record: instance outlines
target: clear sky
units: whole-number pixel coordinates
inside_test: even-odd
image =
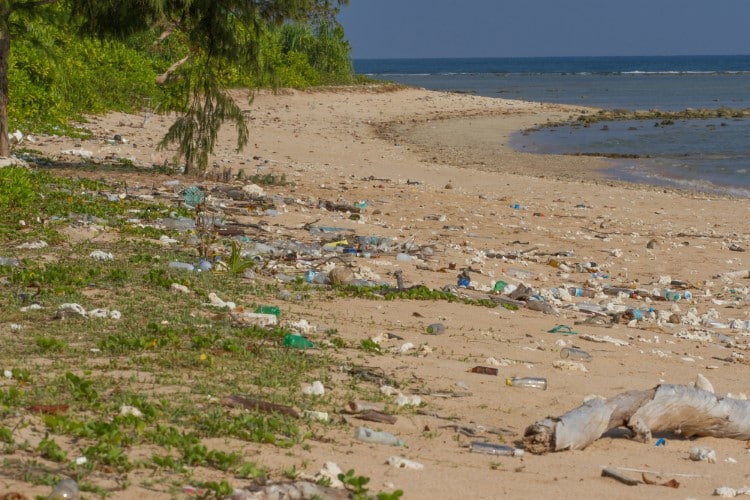
[[[350,0],[350,5],[342,9],[339,19],[352,46],[352,58],[504,57],[553,56],[750,54],[750,0],[418,0]]]

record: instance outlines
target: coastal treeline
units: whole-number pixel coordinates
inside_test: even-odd
[[[171,106],[170,100],[179,99],[177,89],[156,84],[156,77],[187,55],[190,46],[178,37],[170,37],[158,41],[162,34],[159,27],[154,26],[120,40],[83,37],[59,24],[35,19],[28,21],[27,29],[14,39],[9,61],[9,85],[8,122],[10,130],[20,129],[25,132],[60,132],[70,121],[84,114],[108,111],[131,111]],[[350,84],[353,80],[349,45],[344,36],[343,28],[333,20],[319,23],[286,23],[280,26],[268,24],[262,28],[258,42],[261,68],[250,68],[239,63],[227,65],[221,72],[222,86],[264,88],[273,86],[302,88],[321,85]]]

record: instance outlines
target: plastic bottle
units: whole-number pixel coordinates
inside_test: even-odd
[[[428,325],[426,329],[426,333],[432,335],[438,335],[444,333],[445,329],[445,327],[443,323],[435,323]]]
[[[14,258],[0,257],[0,266],[16,266],[20,265],[20,261],[18,259]]]
[[[592,358],[591,354],[581,349],[576,348],[572,347],[565,347],[560,352],[560,357],[563,359],[573,360],[580,361],[590,361]]]
[[[540,377],[521,377],[519,378],[515,377],[506,379],[506,385],[514,387],[530,388],[534,388],[543,390],[547,390],[547,379]]]
[[[205,272],[211,271],[213,269],[213,265],[209,260],[202,258],[199,261],[198,266],[198,270]]]
[[[565,272],[570,272],[571,268],[567,265],[566,264],[561,262],[556,259],[549,259],[548,263],[547,264],[552,267],[557,268]]]
[[[355,438],[361,441],[394,446],[405,446],[404,442],[393,435],[389,433],[381,431],[377,431],[364,427],[358,427],[355,431]]]
[[[280,308],[277,306],[264,306],[262,305],[257,307],[254,311],[255,313],[266,314],[272,314],[276,316],[277,318],[280,317]]]
[[[682,298],[682,294],[678,291],[670,290],[668,289],[663,292],[664,297],[668,300],[673,301],[678,301]]]
[[[495,282],[493,289],[494,292],[499,293],[503,293],[508,284],[507,282],[500,280]]]
[[[598,265],[594,262],[585,262],[581,263],[576,263],[576,272],[583,273],[594,272],[598,270]]]
[[[523,450],[514,448],[512,446],[488,443],[475,441],[470,443],[470,450],[473,452],[488,454],[492,455],[513,456],[518,457],[523,455]]]
[[[194,265],[193,264],[175,261],[173,261],[169,263],[169,267],[171,268],[189,271],[194,271],[195,269]]]
[[[49,500],[57,500],[80,499],[80,492],[76,481],[69,479],[64,479],[57,483],[57,484],[51,493],[48,497]]]
[[[606,294],[612,296],[616,296],[622,293],[626,294],[630,297],[635,291],[629,288],[612,286],[605,286],[602,291]]]
[[[571,296],[580,297],[585,297],[592,298],[596,296],[596,291],[592,289],[579,288],[575,287],[570,287],[572,288],[568,288],[568,292],[569,292]]]
[[[314,344],[304,337],[300,335],[292,334],[287,334],[283,339],[282,343],[284,347],[296,349],[310,349],[315,348]]]

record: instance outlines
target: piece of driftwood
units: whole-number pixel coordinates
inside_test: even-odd
[[[559,417],[542,419],[526,428],[523,440],[525,450],[538,454],[555,451],[583,449],[608,431],[623,426],[631,431],[635,440],[645,442],[651,439],[652,433],[667,432],[680,433],[686,437],[705,436],[750,440],[750,401],[717,396],[710,392],[689,386],[663,384],[649,390],[624,392],[609,399],[593,399]]]
[[[641,484],[641,481],[631,478],[625,475],[618,470],[614,468],[604,468],[601,473],[601,477],[609,477],[614,479],[626,485],[633,486]]]
[[[299,411],[289,406],[269,402],[248,397],[239,395],[232,395],[222,399],[223,405],[235,407],[241,407],[249,410],[253,410],[268,413],[281,413],[296,418],[301,418]]]
[[[393,424],[397,421],[397,417],[393,415],[380,411],[370,409],[354,415],[357,418],[363,420],[371,421],[380,423],[384,423]]]

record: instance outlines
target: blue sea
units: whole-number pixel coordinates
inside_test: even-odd
[[[452,91],[490,97],[590,106],[606,109],[681,111],[692,108],[750,108],[750,55],[723,56],[492,58],[442,59],[386,59],[354,60],[355,72],[376,78],[434,90]],[[612,166],[605,173],[615,179],[746,197],[750,197],[750,118],[675,120],[673,124],[661,124],[653,120],[618,122],[599,122],[587,128],[576,126],[551,127],[527,134],[517,134],[512,141],[514,148],[535,153],[604,154],[638,158],[609,160]]]

